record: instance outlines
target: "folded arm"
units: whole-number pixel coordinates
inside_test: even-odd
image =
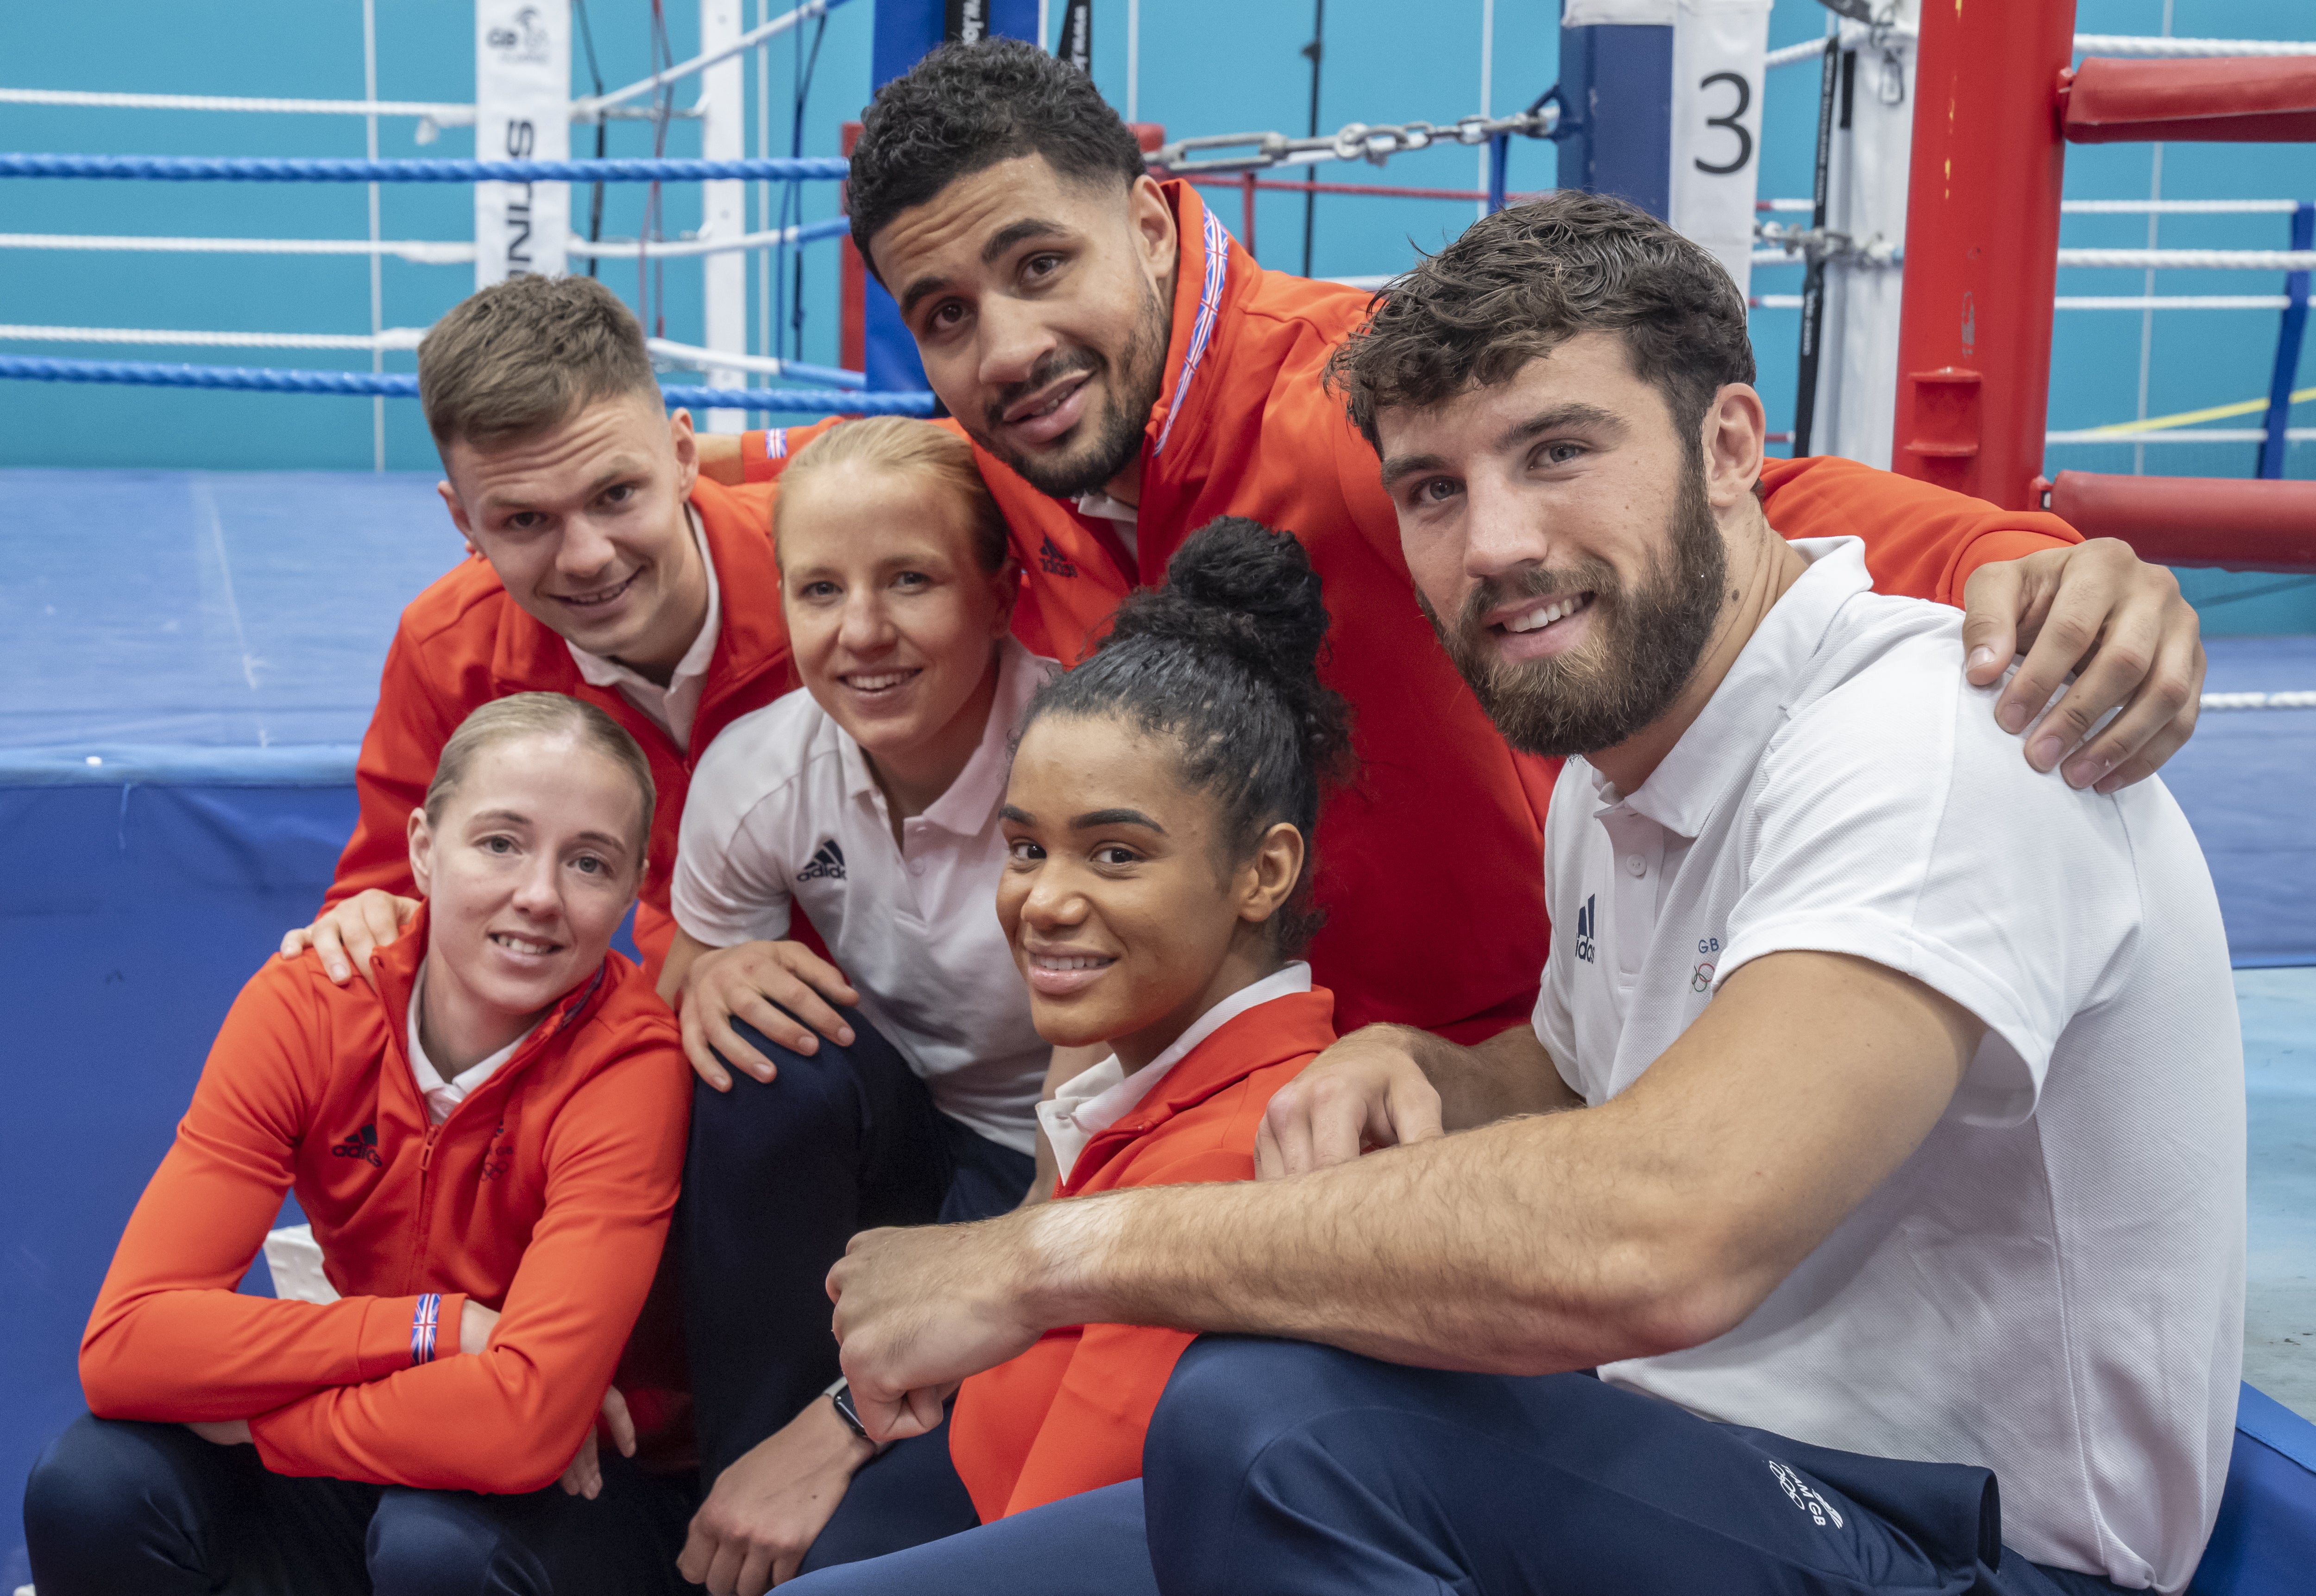
[[[277,1472],[512,1493],[538,1490],[555,1481],[573,1458],[593,1420],[656,1269],[679,1182],[688,1120],[688,1080],[672,1046],[655,1039],[647,1057],[631,1057],[606,1069],[563,1105],[550,1134],[545,1206],[482,1352],[403,1369],[385,1378],[317,1392],[254,1418],[251,1431],[267,1467]]]
[[[1537,1373],[1671,1351],[1713,1339],[1737,1324],[1929,1135],[1955,1092],[1983,1029],[1966,1011],[1911,978],[1851,956],[1788,951],[1763,957],[1732,976],[1704,1015],[1625,1093],[1594,1109],[1519,1118],[1271,1183],[1131,1191],[1056,1204],[946,1233],[937,1250],[908,1232],[868,1232],[830,1277],[845,1369],[872,1429],[910,1427],[945,1385],[1016,1354],[1048,1327],[1100,1321],[1304,1338],[1421,1366]]]
[[[137,1205],[114,1256],[82,1344],[80,1368],[86,1399],[98,1416],[179,1422],[242,1419],[320,1390],[374,1379],[409,1367],[416,1297],[349,1297],[326,1305],[241,1295],[235,1288],[254,1258],[292,1181],[295,1147],[306,1127],[304,1073],[295,1040],[306,1031],[292,984],[263,972],[238,996],[218,1038],[175,1141]],[[455,1341],[463,1297],[443,1298],[444,1338]]]

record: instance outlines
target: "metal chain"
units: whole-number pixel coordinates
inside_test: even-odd
[[[1242,173],[1332,160],[1364,160],[1380,167],[1393,156],[1448,143],[1474,147],[1507,134],[1544,139],[1553,137],[1560,120],[1558,104],[1548,103],[1531,111],[1494,119],[1473,113],[1445,126],[1421,120],[1402,124],[1349,123],[1332,135],[1296,138],[1276,132],[1204,136],[1171,141],[1154,153],[1152,163],[1177,174]],[[1198,156],[1191,151],[1243,149],[1243,154]]]
[[[1755,239],[1768,249],[1782,249],[1789,259],[1812,263],[1820,261],[1867,267],[1884,267],[1902,263],[1903,245],[1893,245],[1878,234],[1862,243],[1836,229],[1794,227],[1771,221],[1756,221],[1754,227]]]

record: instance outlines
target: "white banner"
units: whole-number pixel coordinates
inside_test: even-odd
[[[477,159],[561,160],[569,158],[570,22],[568,0],[477,0]],[[569,215],[569,184],[482,183],[474,186],[477,288],[524,272],[555,275],[566,272]]]
[[[1904,245],[1908,208],[1916,44],[1907,34],[1892,32],[1877,47],[1868,29],[1847,21],[1841,26],[1841,48],[1856,52],[1852,81],[1834,131],[1828,227],[1852,238],[1866,257],[1829,263],[1813,452],[1840,455],[1886,469],[1893,461],[1902,270],[1885,262]],[[1919,22],[1919,0],[1899,0],[1897,21],[1910,31]],[[1790,72],[1806,76],[1813,68],[1796,65]]]
[[[1743,292],[1748,292],[1758,186],[1764,61],[1772,0],[1679,0],[1674,17],[1669,220],[1686,236],[1715,254]]]
[[[726,354],[747,353],[749,255],[737,251],[708,255],[703,263],[704,344]],[[740,159],[745,156],[744,58],[735,57],[702,73],[699,97],[702,109],[702,156],[708,159]],[[703,183],[701,237],[723,240],[745,235],[745,184],[738,180]],[[699,49],[705,54],[728,46],[743,36],[742,0],[700,0]],[[707,432],[737,433],[744,430],[747,415],[740,409],[717,408],[705,416]],[[746,375],[735,370],[716,370],[707,375],[708,387],[739,388],[746,386]]]

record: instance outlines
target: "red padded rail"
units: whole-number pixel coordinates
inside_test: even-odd
[[[2133,60],[2094,58],[2060,78],[2064,138],[2073,143],[2163,141],[2316,142],[2316,56]]]
[[[2143,560],[2179,566],[2215,566],[2236,570],[2316,573],[2316,481],[2143,477],[2098,474],[2062,470],[2050,490],[2049,508],[2089,537],[2112,537],[2126,541]]]

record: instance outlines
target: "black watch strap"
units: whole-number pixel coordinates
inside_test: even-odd
[[[871,1440],[855,1408],[848,1383],[840,1383],[827,1394],[841,1419],[856,1436],[864,1440]]]

